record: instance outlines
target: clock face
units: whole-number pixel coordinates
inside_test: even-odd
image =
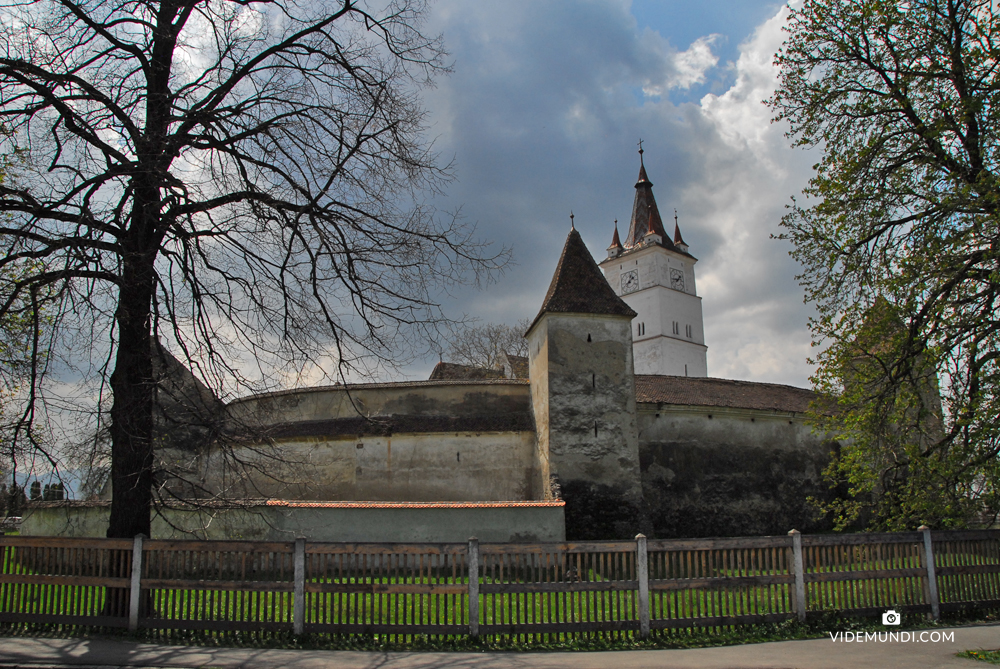
[[[672,269],[670,272],[671,288],[682,291],[684,290],[684,274],[682,270]]]
[[[638,270],[631,270],[621,275],[621,285],[623,294],[632,292],[638,289],[639,285],[638,278]]]

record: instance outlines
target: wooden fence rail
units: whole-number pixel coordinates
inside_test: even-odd
[[[931,614],[977,607],[1000,607],[1000,530],[932,532],[922,527],[918,532],[805,536],[793,530],[788,536],[709,539],[653,540],[525,544],[383,544],[223,541],[191,541],[0,537],[0,623],[36,623],[160,629],[399,635],[540,635],[593,634],[647,636],[657,630],[719,627],[806,618],[828,611],[875,616],[891,608],[902,614]]]

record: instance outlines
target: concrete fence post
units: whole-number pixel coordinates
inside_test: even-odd
[[[804,574],[804,565],[801,533],[794,529],[787,532],[792,539],[793,561],[793,565],[795,581],[795,608],[799,622],[806,622],[806,608]]]
[[[129,631],[136,631],[138,628],[141,600],[141,580],[143,560],[143,544],[146,537],[142,533],[134,536],[132,556],[129,610],[129,620],[128,627]]]
[[[295,541],[293,560],[294,586],[293,605],[293,634],[302,635],[304,631],[305,607],[305,548],[306,538],[300,536]]]
[[[922,525],[917,530],[923,534],[924,554],[924,558],[927,575],[926,581],[927,585],[926,595],[931,607],[932,616],[934,620],[940,620],[940,609],[939,594],[936,579],[936,572],[932,544],[931,530],[928,526]]]
[[[641,533],[636,536],[636,561],[638,585],[638,613],[640,629],[640,638],[647,638],[650,634],[649,582],[647,537]]]
[[[469,623],[469,636],[475,637],[479,635],[479,567],[480,559],[479,542],[476,537],[471,537],[468,542],[467,565],[468,569]]]

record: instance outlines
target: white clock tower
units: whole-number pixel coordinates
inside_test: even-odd
[[[707,377],[707,348],[705,344],[701,300],[696,293],[694,266],[697,261],[683,241],[676,220],[673,239],[667,236],[642,161],[643,151],[640,147],[640,168],[629,231],[623,243],[620,239],[616,220],[613,240],[606,260],[599,264],[607,280],[616,293],[638,314],[632,321],[633,352],[635,373],[700,377]]]

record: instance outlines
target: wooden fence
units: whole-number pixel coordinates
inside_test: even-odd
[[[938,618],[942,611],[1000,606],[1000,531],[921,531],[903,533],[804,536],[793,530],[788,536],[656,541],[639,535],[635,541],[529,544],[382,544],[282,542],[190,541],[0,537],[0,623],[44,623],[156,629],[274,631],[305,633],[480,636],[593,634],[641,636],[672,628],[709,628],[806,618],[824,612],[877,616],[890,607],[905,615],[925,614]]]

